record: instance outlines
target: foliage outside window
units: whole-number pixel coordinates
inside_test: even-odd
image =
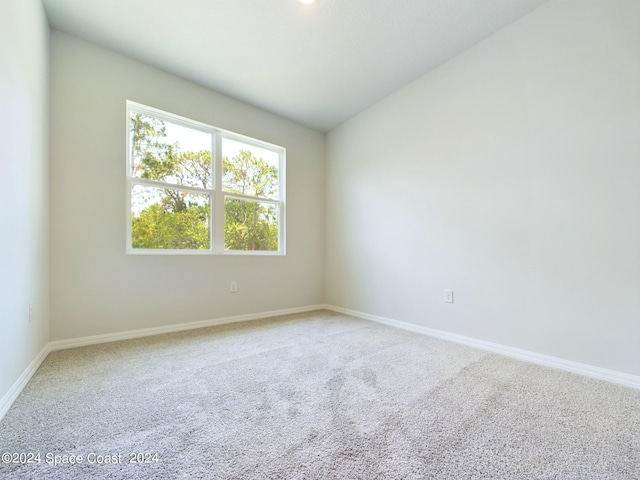
[[[127,101],[128,135],[127,162],[128,201],[127,248],[128,253],[227,253],[284,254],[284,171],[285,149],[135,103]]]

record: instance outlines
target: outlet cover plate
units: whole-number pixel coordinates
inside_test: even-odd
[[[444,302],[447,303],[453,303],[453,290],[444,290]]]

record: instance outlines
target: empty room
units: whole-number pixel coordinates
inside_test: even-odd
[[[0,162],[0,479],[640,479],[640,0],[0,0]]]

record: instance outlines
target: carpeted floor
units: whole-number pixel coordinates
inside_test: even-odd
[[[40,464],[0,464],[0,479],[59,479],[591,479],[640,479],[640,391],[538,366],[338,314],[325,311],[52,352],[0,424],[0,452],[40,453]],[[54,463],[79,459],[82,463]]]

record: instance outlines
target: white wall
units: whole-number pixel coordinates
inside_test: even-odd
[[[48,341],[49,330],[48,253],[48,103],[49,27],[39,0],[3,0],[0,5],[0,193],[0,399],[4,396]],[[29,322],[29,302],[36,302],[35,317]]]
[[[326,174],[326,299],[329,304],[632,374],[640,374],[640,75],[640,2],[633,0],[552,1],[357,116],[328,135]],[[455,304],[443,304],[444,288],[455,289]]]
[[[52,340],[115,332],[318,304],[323,301],[323,190],[325,135],[55,30],[52,34],[51,235]],[[155,107],[219,127],[287,147],[287,256],[199,256],[125,255],[125,140],[127,132],[125,106],[127,99]],[[229,293],[230,281],[238,281],[238,294]]]

